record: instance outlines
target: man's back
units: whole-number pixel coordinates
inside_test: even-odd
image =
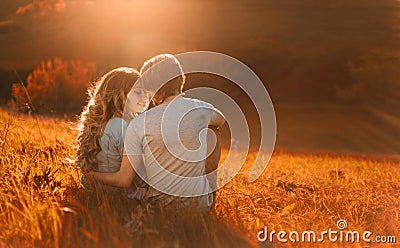
[[[141,173],[139,168],[135,168],[141,177],[145,177],[150,186],[147,196],[148,199],[167,204],[175,198],[169,195],[188,197],[193,196],[199,196],[200,204],[206,206],[210,206],[213,200],[210,191],[209,183],[204,175],[205,169],[206,147],[206,138],[207,134],[206,129],[212,120],[216,118],[216,113],[214,107],[210,104],[197,100],[178,96],[173,100],[162,104],[135,118],[128,126],[125,143],[127,156],[143,154],[143,157],[145,166]]]

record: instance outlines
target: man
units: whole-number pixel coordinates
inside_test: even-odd
[[[141,70],[143,87],[148,90],[156,92],[152,99],[156,107],[155,107],[133,119],[126,130],[125,143],[125,154],[123,158],[120,171],[113,173],[90,173],[96,179],[104,183],[119,187],[128,187],[137,173],[149,184],[149,189],[144,198],[145,202],[154,205],[168,206],[175,205],[196,206],[200,210],[207,210],[212,205],[215,195],[211,193],[216,188],[215,177],[210,181],[203,175],[217,168],[220,153],[219,138],[213,154],[209,158],[206,166],[207,151],[206,146],[207,127],[212,126],[214,131],[225,122],[222,114],[210,104],[202,101],[183,97],[182,91],[185,81],[185,77],[178,61],[173,55],[163,54],[154,57],[145,63]]]

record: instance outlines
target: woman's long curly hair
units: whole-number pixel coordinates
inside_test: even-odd
[[[81,113],[77,128],[78,129],[77,146],[78,144],[76,159],[75,161],[80,168],[85,171],[95,170],[97,167],[96,155],[101,151],[100,140],[103,134],[105,126],[110,119],[114,117],[118,117],[122,118],[127,95],[136,81],[141,76],[137,70],[131,68],[121,67],[112,70],[96,81],[93,84],[88,90],[88,102]]]

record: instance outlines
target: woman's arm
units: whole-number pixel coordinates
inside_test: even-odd
[[[104,173],[98,172],[91,172],[87,173],[87,178],[92,178],[99,182],[109,185],[117,187],[129,187],[131,184],[136,173],[132,166],[139,166],[142,161],[142,155],[136,155],[134,156],[130,156],[129,160],[127,156],[123,156],[121,166],[119,171],[115,172],[108,172]]]

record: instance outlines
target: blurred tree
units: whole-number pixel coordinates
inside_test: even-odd
[[[33,105],[39,113],[70,112],[78,112],[84,104],[86,97],[85,91],[95,76],[96,68],[95,63],[85,63],[79,60],[64,60],[60,58],[55,58],[42,62],[28,75],[26,88]],[[16,101],[21,106],[29,106],[29,101],[24,88],[21,84],[13,84],[12,94]]]
[[[392,53],[387,53],[380,50],[374,50],[360,57],[358,61],[353,62],[348,65],[349,70],[354,80],[348,83],[347,86],[337,91],[338,96],[345,100],[349,100],[364,104],[371,105],[376,107],[397,108],[400,106],[398,99],[400,99],[400,56]]]

